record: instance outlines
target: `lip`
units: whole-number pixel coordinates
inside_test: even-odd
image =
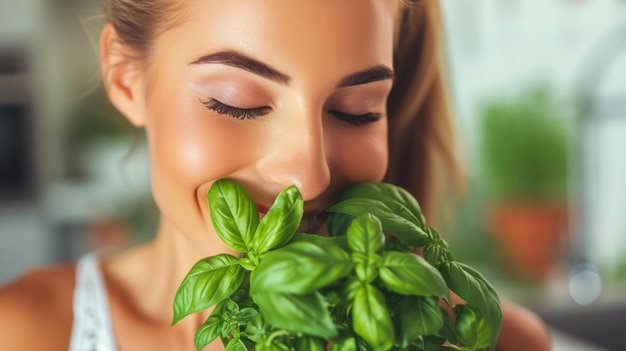
[[[259,205],[261,204],[255,204],[257,209],[257,210],[261,216],[261,219],[269,210],[269,206]]]

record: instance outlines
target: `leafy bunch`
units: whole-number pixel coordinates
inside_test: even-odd
[[[220,337],[227,351],[266,350],[288,351],[293,350],[369,351],[388,350],[493,350],[501,327],[502,315],[499,299],[494,289],[478,271],[453,259],[447,244],[435,229],[427,226],[417,201],[404,189],[385,183],[363,183],[352,187],[343,194],[342,200],[328,209],[329,237],[297,232],[303,213],[303,201],[297,188],[292,186],[283,190],[262,220],[253,201],[242,186],[231,180],[220,180],[211,187],[207,196],[213,225],[221,240],[240,255],[221,254],[203,259],[196,263],[180,285],[174,301],[174,324],[186,316],[215,306],[205,323],[196,331],[195,344],[198,350]],[[451,307],[450,290],[466,302]],[[420,247],[424,256],[414,253]]]

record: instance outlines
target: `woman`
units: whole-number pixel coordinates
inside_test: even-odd
[[[438,30],[435,3],[430,0],[410,5],[391,0],[272,0],[254,1],[190,0],[172,1],[106,0],[107,23],[100,39],[103,81],[110,100],[133,124],[146,130],[150,153],[153,196],[162,214],[154,240],[125,252],[88,257],[80,263],[30,273],[0,291],[0,348],[10,350],[85,350],[192,350],[194,330],[207,318],[206,314],[191,316],[171,327],[173,298],[176,288],[192,265],[200,258],[228,251],[213,231],[205,198],[210,185],[219,178],[232,178],[245,186],[263,213],[279,191],[291,184],[297,185],[305,199],[306,231],[321,230],[316,217],[344,189],[355,182],[388,180],[410,189],[424,206],[427,218],[432,218],[437,193],[434,179],[442,174],[456,174],[450,121],[445,109],[442,71],[436,54]],[[503,350],[547,350],[548,336],[541,322],[520,308],[505,304],[503,333],[499,347]],[[211,344],[206,350],[222,350],[220,342]]]

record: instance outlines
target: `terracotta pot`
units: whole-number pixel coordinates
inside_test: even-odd
[[[566,203],[523,202],[525,203],[500,203],[490,209],[488,221],[490,228],[501,251],[502,258],[512,271],[521,277],[535,281],[544,281],[555,267],[568,240],[568,207]]]

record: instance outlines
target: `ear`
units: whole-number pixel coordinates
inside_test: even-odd
[[[114,27],[111,23],[107,23],[104,28],[101,36],[100,45],[101,72],[104,86],[110,101],[133,125],[140,127],[145,125],[145,118],[143,106],[142,77],[142,72],[139,68],[139,61],[132,59],[134,51],[121,41]]]

